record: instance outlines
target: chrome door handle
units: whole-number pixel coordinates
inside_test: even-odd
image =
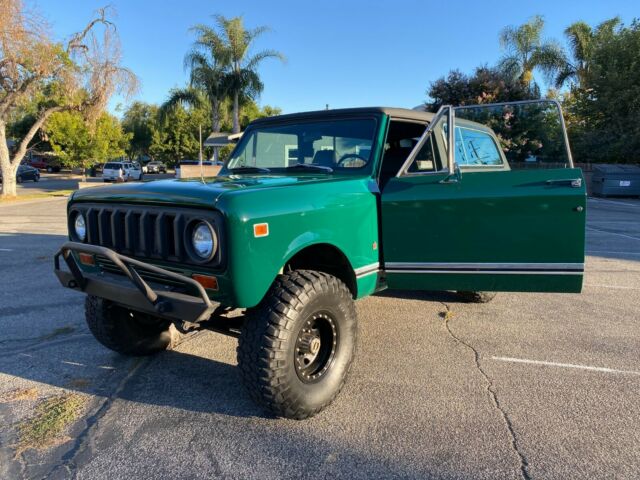
[[[576,179],[551,179],[546,181],[546,184],[551,185],[568,185],[574,188],[580,188],[582,185],[582,181],[581,177]]]

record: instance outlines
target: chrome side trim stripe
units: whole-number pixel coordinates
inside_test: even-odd
[[[424,262],[420,263],[412,262],[388,262],[384,264],[386,271],[395,270],[423,270],[452,272],[459,271],[469,271],[477,273],[481,273],[487,271],[505,271],[508,273],[518,271],[540,271],[545,273],[550,271],[567,272],[575,272],[582,273],[584,270],[584,263],[458,263],[436,262]]]
[[[380,268],[380,264],[376,262],[356,269],[354,271],[356,278],[360,278],[378,272]]]
[[[402,269],[398,270],[390,269],[385,269],[386,273],[415,274],[484,274],[499,275],[499,274],[514,275],[583,275],[583,271],[572,271],[568,270],[564,271],[540,270],[447,270],[441,269],[437,270],[417,269],[412,270],[408,269]]]

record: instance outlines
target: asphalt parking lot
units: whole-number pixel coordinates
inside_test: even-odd
[[[83,321],[83,297],[60,287],[52,272],[52,255],[65,238],[65,199],[0,206],[0,329],[0,478],[350,478],[476,478],[499,479],[640,478],[640,200],[588,200],[587,269],[583,294],[499,294],[492,303],[481,305],[460,303],[449,293],[385,292],[358,302],[360,341],[358,358],[348,383],[334,404],[315,418],[301,422],[270,418],[252,404],[240,384],[235,365],[235,340],[209,332],[197,333],[174,351],[143,359],[124,358],[103,348],[90,335]],[[20,435],[43,401],[64,394],[77,395],[81,414],[59,440],[36,450],[21,446]]]

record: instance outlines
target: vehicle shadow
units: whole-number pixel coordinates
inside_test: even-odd
[[[430,291],[408,290],[385,290],[375,294],[375,296],[390,298],[413,300],[418,300],[436,302],[459,303],[469,303],[455,292],[449,291]]]

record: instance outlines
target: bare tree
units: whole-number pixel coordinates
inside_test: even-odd
[[[35,12],[25,9],[21,0],[0,0],[0,66],[0,166],[3,180],[2,197],[16,196],[16,176],[17,168],[27,152],[28,144],[53,113],[63,111],[79,111],[92,124],[104,109],[109,99],[115,93],[132,94],[138,86],[135,74],[120,65],[121,57],[118,38],[114,24],[108,19],[109,9],[103,8],[97,11],[95,17],[79,32],[73,35],[64,43],[53,40],[43,19]],[[15,152],[9,152],[6,131],[9,120],[17,116],[23,106],[31,102],[37,102],[38,110],[33,123],[24,136],[17,141]]]

